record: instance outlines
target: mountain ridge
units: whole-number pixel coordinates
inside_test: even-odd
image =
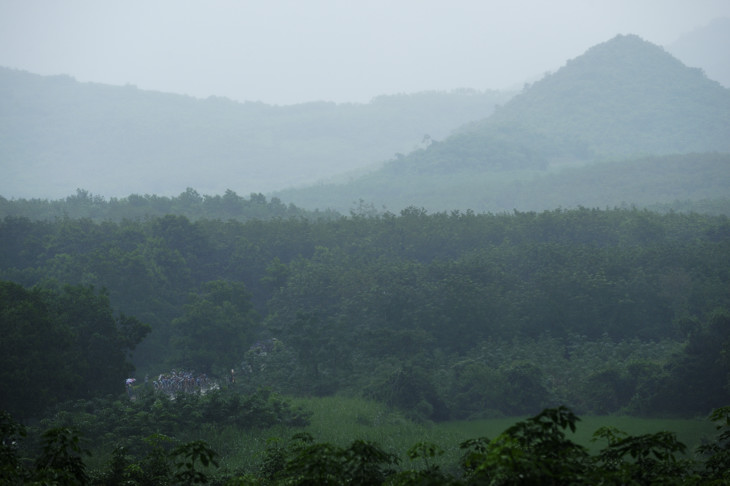
[[[710,78],[719,82],[724,86],[730,89],[730,52],[727,48],[730,44],[730,17],[721,17],[713,20],[706,25],[685,34],[665,47],[670,53],[689,66],[702,68]]]
[[[491,116],[466,127],[465,132],[483,132],[497,127],[528,130],[537,135],[578,139],[583,144],[582,148],[602,157],[716,151],[730,151],[730,140],[725,136],[730,126],[730,90],[707,78],[700,69],[687,67],[660,47],[632,35],[619,35],[608,41],[590,48],[583,55],[569,61],[555,73],[549,74],[513,98]],[[687,123],[677,125],[683,116],[691,118]],[[697,122],[701,122],[703,132],[697,132]]]
[[[192,186],[204,193],[222,193],[228,188],[240,193],[261,192],[312,182],[384,161],[397,152],[408,152],[419,145],[425,134],[441,138],[465,122],[489,115],[496,103],[509,99],[510,93],[464,90],[381,96],[366,104],[342,104],[315,102],[289,106],[268,105],[257,102],[240,103],[224,98],[197,99],[188,96],[92,83],[81,83],[68,76],[44,76],[0,67],[0,156],[6,177],[0,180],[0,195],[7,197],[65,197],[81,186],[106,197],[150,193],[173,196]]]
[[[402,206],[404,200],[411,200],[411,204],[436,209],[510,210],[519,207],[520,201],[511,198],[501,203],[493,198],[495,193],[512,184],[530,185],[535,180],[566,167],[578,167],[593,163],[685,154],[681,164],[691,164],[693,159],[689,154],[730,153],[730,90],[709,79],[698,69],[687,67],[660,47],[632,35],[621,35],[593,47],[555,72],[527,87],[489,117],[466,125],[444,140],[390,161],[380,170],[350,181],[346,187],[320,186],[309,193],[321,203],[329,190],[334,194],[349,194],[351,199],[358,198],[394,209]],[[276,195],[308,208],[305,191],[283,191]],[[458,201],[458,206],[440,208],[427,199],[426,190],[433,190],[433,200]],[[708,170],[730,173],[726,160],[720,156]],[[681,178],[691,166],[678,169],[675,163],[673,175]],[[625,191],[615,205],[633,202]],[[383,192],[386,185],[398,193],[390,198]],[[719,194],[716,186],[711,192],[715,198],[730,196],[727,192]],[[344,209],[347,205],[340,195],[335,207]],[[631,197],[646,202],[641,194],[636,193]],[[541,206],[531,197],[532,208]],[[655,163],[652,170],[662,170]],[[545,203],[553,199],[546,194]],[[541,190],[550,190],[541,184]]]
[[[619,36],[588,49],[585,54],[567,62],[563,67],[525,89],[485,119],[468,124],[444,141],[412,154],[410,158],[390,162],[388,169],[398,173],[408,166],[416,172],[450,172],[454,170],[515,169],[543,169],[555,161],[576,160],[586,161],[619,157],[704,152],[730,152],[730,90],[707,78],[698,68],[688,68],[661,48],[634,35]]]
[[[569,61],[556,72],[548,75],[514,98],[481,124],[499,124],[523,126],[547,134],[581,133],[588,141],[589,147],[602,155],[636,155],[640,153],[685,153],[710,150],[730,151],[730,144],[725,136],[730,125],[730,91],[708,77],[699,68],[689,68],[662,48],[643,40],[635,35],[619,35],[608,41],[591,47],[583,55]],[[691,123],[706,119],[723,123],[703,125],[704,134],[692,133],[690,137],[685,136],[689,124],[677,125],[678,117],[692,117]],[[646,138],[647,134],[661,138],[655,143],[642,143],[635,138]],[[610,126],[617,123],[626,129],[620,130]],[[625,146],[628,150],[622,149],[615,146]],[[591,127],[593,133],[585,133]]]

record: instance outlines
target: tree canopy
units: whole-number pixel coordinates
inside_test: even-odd
[[[136,319],[125,315],[114,316],[107,293],[95,291],[93,287],[67,285],[57,291],[35,287],[28,290],[13,282],[0,282],[0,333],[3,337],[0,344],[0,371],[4,392],[0,398],[0,407],[20,417],[32,417],[53,404],[64,400],[116,394],[124,390],[124,380],[134,371],[129,359],[131,352],[149,332],[150,328]]]
[[[95,349],[130,349],[145,335],[136,318],[152,327],[152,333],[134,349],[133,361],[143,374],[179,367],[224,377],[235,367],[239,386],[252,391],[263,385],[284,393],[309,394],[354,393],[377,398],[404,409],[420,420],[537,412],[544,406],[567,404],[580,412],[705,413],[727,400],[724,333],[717,309],[728,309],[728,222],[726,217],[623,209],[609,210],[583,209],[504,214],[434,213],[411,207],[397,215],[358,213],[329,220],[284,219],[239,221],[191,220],[181,216],[96,223],[90,220],[33,221],[6,217],[0,224],[0,278],[25,286],[14,290],[12,325],[39,319],[30,336],[57,342],[74,341],[75,388],[89,377],[114,389],[125,370],[122,353]],[[667,399],[691,381],[699,393],[680,399]],[[112,357],[112,369],[91,365],[102,354]],[[4,366],[17,382],[27,368]],[[110,306],[124,314],[111,318]],[[90,286],[108,289],[97,295]],[[71,361],[68,351],[57,358]]]

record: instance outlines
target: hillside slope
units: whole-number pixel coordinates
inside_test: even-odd
[[[666,50],[690,67],[701,67],[710,79],[716,80],[726,87],[730,88],[730,45],[730,18],[717,18],[708,24],[682,36],[674,42],[666,46]]]
[[[310,191],[290,191],[279,193],[280,198],[308,207],[328,203],[342,211],[359,198],[395,210],[410,205],[442,210],[468,208],[476,210],[547,209],[557,204],[613,206],[628,203],[670,202],[680,199],[689,200],[730,196],[729,191],[711,181],[726,181],[730,169],[726,156],[710,157],[711,163],[694,165],[696,160],[705,160],[703,153],[730,154],[730,91],[705,76],[700,70],[687,67],[660,48],[632,35],[616,37],[592,48],[554,73],[526,88],[488,118],[465,126],[446,139],[391,161],[380,170],[341,186],[322,186]],[[610,198],[600,186],[604,179],[591,180],[591,163],[616,161],[635,158],[635,167],[630,163],[613,166],[616,172],[609,177],[618,184]],[[566,187],[559,182],[561,169],[583,167],[585,176],[569,172],[574,184]],[[680,156],[667,164],[645,161],[646,156]],[[653,191],[655,180],[671,181],[669,190]],[[684,182],[688,174],[712,186]],[[611,165],[601,170],[611,174]],[[562,192],[556,199],[554,191]],[[626,184],[618,182],[627,177]]]
[[[420,145],[425,135],[441,139],[461,124],[487,116],[511,95],[507,93],[466,90],[377,97],[369,104],[339,104],[318,102],[289,106],[275,106],[252,102],[240,103],[221,98],[196,99],[191,97],[139,90],[132,86],[120,87],[78,82],[67,76],[41,76],[0,67],[0,154],[4,175],[0,182],[0,196],[9,197],[65,198],[79,187],[107,197],[140,194],[176,195],[191,186],[205,194],[221,194],[228,188],[240,193],[261,192],[307,183],[381,162],[400,152],[407,153]]]
[[[630,35],[616,37],[592,48],[557,71],[528,87],[489,117],[466,127],[450,138],[402,161],[392,163],[390,169],[396,172],[408,169],[418,172],[451,172],[458,170],[544,168],[551,164],[629,156],[703,152],[730,152],[730,90],[707,78],[699,69],[689,68],[657,46]]]
[[[682,153],[713,151],[730,151],[730,141],[727,136],[730,125],[730,90],[707,78],[701,70],[687,67],[660,47],[632,35],[616,37],[609,41],[595,46],[553,74],[547,76],[507,104],[485,122],[473,127],[476,134],[490,131],[499,126],[512,126],[527,129],[549,137],[573,137],[586,145],[588,149],[600,156]]]

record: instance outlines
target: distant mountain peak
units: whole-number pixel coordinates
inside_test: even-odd
[[[654,153],[684,153],[709,150],[730,151],[726,134],[730,132],[730,91],[706,77],[701,69],[688,67],[660,47],[632,34],[620,35],[590,48],[582,55],[567,62],[563,67],[530,86],[481,124],[480,130],[496,125],[517,126],[550,136],[583,140],[596,154],[617,155],[632,155]]]
[[[395,173],[450,174],[456,172],[480,172],[498,170],[543,169],[552,165],[573,165],[599,160],[641,156],[714,152],[730,153],[730,91],[706,77],[700,69],[687,67],[661,47],[630,34],[620,35],[590,48],[582,55],[569,61],[557,71],[530,85],[487,118],[463,128],[444,141],[391,163],[388,168]]]
[[[598,88],[612,90],[621,89],[625,92],[635,89],[639,83],[645,83],[653,89],[660,89],[669,85],[690,80],[699,83],[708,81],[699,69],[688,68],[680,61],[659,46],[651,43],[633,34],[619,35],[607,41],[589,48],[584,54],[569,61],[564,66],[554,73],[548,75],[531,86],[536,89],[544,85],[546,89],[551,89],[560,83],[571,82],[575,83],[570,89],[579,89],[573,95],[587,91],[596,92]]]
[[[594,72],[611,72],[615,76],[619,75],[645,73],[650,79],[655,80],[657,66],[661,65],[665,69],[675,69],[680,70],[685,67],[681,62],[666,51],[662,47],[645,40],[634,34],[620,34],[609,40],[589,48],[583,55],[568,61],[562,70],[581,69],[588,69]]]

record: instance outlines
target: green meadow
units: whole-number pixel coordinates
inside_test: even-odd
[[[311,422],[307,427],[297,428],[278,426],[264,430],[241,431],[230,428],[219,430],[205,438],[215,450],[221,454],[221,466],[231,471],[255,469],[263,457],[264,452],[269,445],[286,446],[287,441],[295,434],[302,432],[310,433],[316,442],[326,442],[345,447],[357,438],[375,442],[384,449],[401,456],[401,466],[405,468],[418,468],[419,464],[414,464],[407,458],[406,451],[417,442],[429,442],[438,445],[443,451],[438,462],[448,469],[456,467],[462,455],[459,445],[465,440],[484,436],[493,438],[515,423],[528,417],[507,417],[465,421],[434,422],[417,423],[404,417],[398,412],[378,402],[341,396],[332,396],[317,398],[292,398],[292,405],[303,407],[312,412]],[[598,429],[605,426],[614,427],[630,435],[639,435],[665,431],[674,432],[680,441],[687,445],[688,454],[693,454],[696,446],[704,439],[712,437],[715,431],[714,426],[708,419],[658,419],[608,415],[608,416],[582,416],[575,433],[568,436],[574,441],[595,452],[604,447],[606,443],[592,441],[592,435]]]

